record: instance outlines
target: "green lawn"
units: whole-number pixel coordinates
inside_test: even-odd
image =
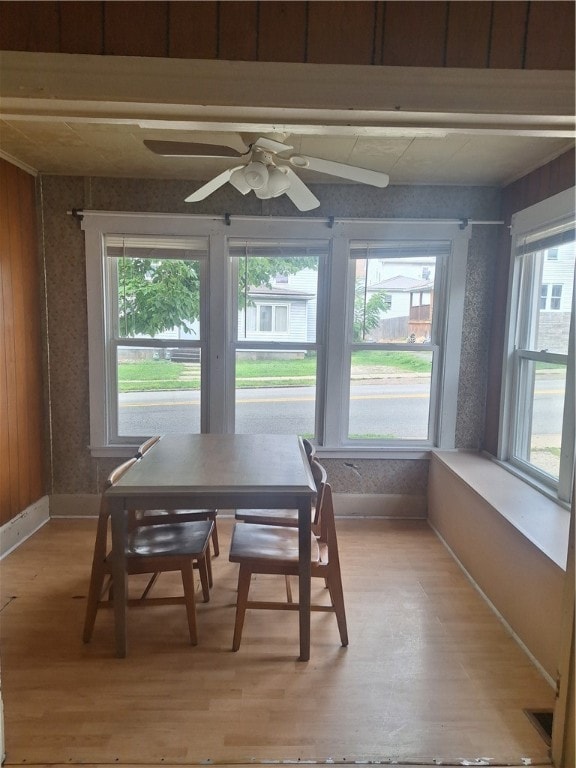
[[[118,367],[119,392],[198,389],[200,385],[200,372],[199,365],[189,365],[162,360],[150,360],[121,363]],[[280,360],[266,360],[238,359],[236,366],[237,388],[253,388],[262,386],[275,387],[292,387],[313,384],[316,376],[316,357],[311,356],[303,358]],[[414,354],[407,352],[382,352],[369,350],[353,352],[353,369],[359,369],[365,372],[368,367],[373,375],[384,368],[387,372],[426,373],[430,371],[430,357],[428,353]]]

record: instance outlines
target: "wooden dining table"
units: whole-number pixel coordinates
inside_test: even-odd
[[[297,509],[299,522],[299,606],[300,660],[307,661],[310,655],[311,506],[316,489],[302,440],[295,435],[206,434],[172,434],[162,436],[106,493],[111,517],[113,590],[116,654],[120,658],[127,654],[127,582],[126,559],[127,511],[132,510],[185,509],[215,509],[228,510],[254,508]]]

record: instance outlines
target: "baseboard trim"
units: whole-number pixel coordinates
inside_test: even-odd
[[[391,494],[357,494],[335,493],[333,498],[336,516],[349,517],[366,517],[412,519],[427,519],[427,497],[423,495]]]
[[[44,496],[17,515],[17,516],[0,527],[0,560],[7,555],[31,536],[49,520],[49,496]]]
[[[90,494],[53,494],[50,498],[50,518],[58,518],[97,517],[99,513],[99,508],[101,499],[100,495]]]

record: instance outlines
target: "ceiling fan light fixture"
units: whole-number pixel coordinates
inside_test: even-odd
[[[263,188],[268,184],[269,174],[267,167],[262,162],[254,161],[246,165],[243,170],[244,179],[250,188],[256,190]]]
[[[269,178],[267,187],[271,197],[278,197],[286,192],[290,187],[290,181],[288,177],[280,168],[275,167],[269,170]]]

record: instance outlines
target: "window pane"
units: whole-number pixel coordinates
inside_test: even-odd
[[[414,439],[427,440],[429,435],[430,394],[431,388],[432,352],[415,348],[414,352],[399,351],[355,350],[352,355],[348,438],[353,439],[378,439],[387,440]]]
[[[301,351],[257,351],[243,350],[236,353],[236,401],[235,432],[240,433],[273,434],[297,434],[310,437],[314,436],[315,415],[316,353]]]
[[[118,437],[138,437],[161,434],[188,432],[200,433],[200,349],[179,347],[169,348],[160,348],[121,346],[117,352],[118,424]]]
[[[198,257],[206,254],[207,243],[205,238],[158,237],[152,236],[144,237],[109,235],[106,240],[107,269],[109,277],[109,321],[111,334],[119,338],[200,339],[200,264]]]
[[[236,265],[238,277],[238,321],[237,340],[256,340],[308,343],[315,343],[316,337],[319,254],[328,252],[324,243],[301,245],[297,241],[279,244],[274,242],[260,241],[240,247],[232,240],[230,252]],[[254,307],[258,311],[258,322],[255,327],[250,318]],[[241,256],[236,255],[245,250],[245,254]]]
[[[361,250],[352,244],[352,254],[358,251],[369,254],[365,258],[354,256],[355,274],[355,284],[353,330],[354,342],[384,342],[388,343],[429,342],[431,338],[434,284],[436,257],[424,255],[411,255],[409,243],[405,245],[406,255],[391,258],[378,255],[383,248],[383,244],[373,244]]]
[[[262,305],[259,307],[260,313],[260,326],[259,330],[262,332],[272,332],[272,305]]]
[[[277,306],[275,313],[275,331],[279,333],[284,333],[288,332],[288,306]]]
[[[534,351],[545,351],[564,354],[568,354],[568,341],[574,280],[575,256],[574,242],[562,245],[555,249],[557,253],[555,259],[549,259],[547,251],[526,254],[522,256],[522,295],[520,311],[528,319],[523,333],[518,342],[519,348]],[[530,305],[534,304],[534,311],[530,314]],[[531,297],[539,296],[538,302]]]
[[[520,405],[519,422],[516,435],[515,456],[519,459],[528,463],[557,479],[559,479],[560,455],[566,382],[566,366],[537,362],[522,358],[520,362]]]

